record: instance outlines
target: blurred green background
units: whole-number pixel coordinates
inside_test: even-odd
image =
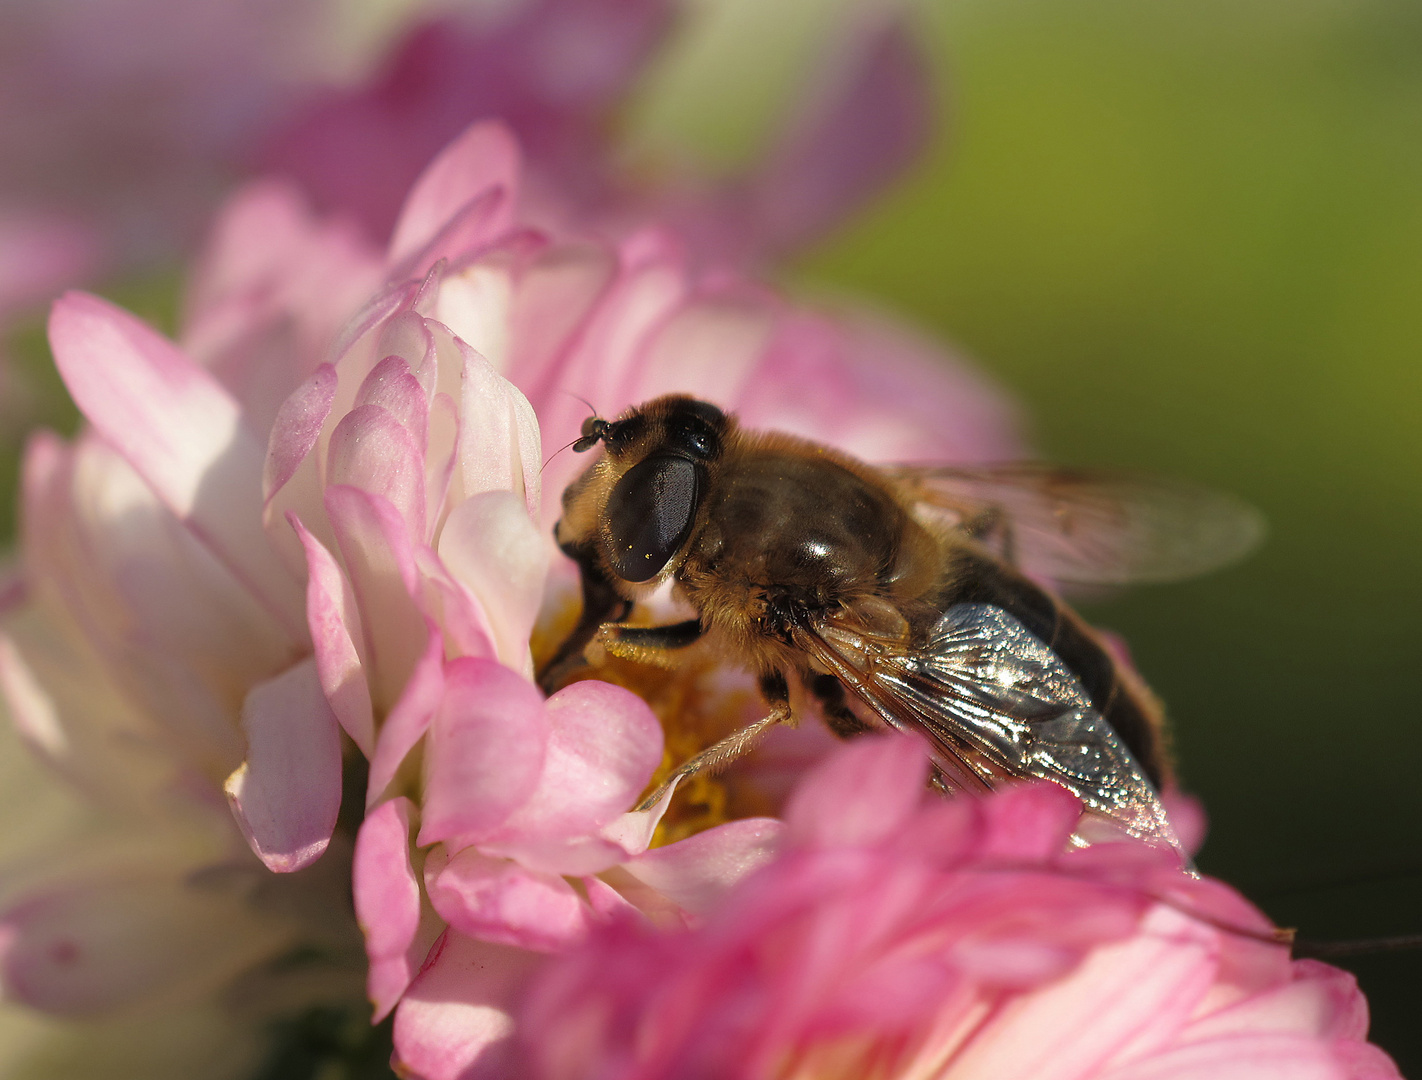
[[[1121,631],[1172,714],[1183,783],[1204,800],[1212,826],[1199,866],[1237,885],[1282,924],[1319,939],[1422,931],[1422,303],[1422,5],[1415,1],[971,0],[926,8],[942,79],[948,130],[932,159],[891,198],[797,268],[799,281],[867,292],[958,343],[1022,398],[1042,454],[1065,462],[1125,465],[1195,478],[1244,495],[1267,513],[1272,536],[1250,562],[1204,581],[1141,591],[1086,608],[1093,620]],[[1411,1075],[1422,1074],[1422,952],[1346,961],[1372,999],[1374,1036]]]
[[[1183,782],[1203,799],[1213,824],[1199,866],[1237,885],[1279,922],[1311,938],[1338,939],[1422,931],[1422,654],[1422,71],[1422,2],[1411,0],[936,0],[918,8],[939,72],[945,126],[931,156],[893,195],[789,270],[789,287],[863,293],[955,342],[1020,396],[1042,455],[1065,462],[1130,466],[1202,480],[1252,499],[1271,520],[1270,541],[1250,562],[1204,581],[1140,591],[1086,609],[1091,618],[1123,633],[1172,714]],[[702,4],[703,27],[659,72],[631,125],[633,143],[675,142],[731,164],[766,137],[768,110],[841,0],[780,0],[771,7],[786,33],[764,34],[751,0]],[[1373,1004],[1374,1036],[1411,1074],[1422,1076],[1422,952],[1350,960]],[[158,322],[170,322],[174,278],[133,283],[116,297]],[[43,347],[36,327],[20,351],[37,379]],[[9,533],[11,499],[0,491],[0,528]]]

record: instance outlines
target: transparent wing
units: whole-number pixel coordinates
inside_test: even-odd
[[[984,790],[1009,777],[1049,779],[1072,792],[1089,808],[1139,838],[1180,848],[1156,793],[1128,749],[1092,705],[1079,681],[1060,659],[1011,615],[994,605],[957,604],[946,611],[921,648],[910,653],[837,625],[803,631],[802,647],[821,662],[888,725],[928,736],[945,781],[954,788]]]
[[[1062,583],[1105,585],[1175,581],[1202,574],[1240,559],[1262,540],[1265,528],[1262,516],[1249,505],[1229,495],[1184,482],[1119,473],[1067,469],[1028,463],[978,468],[890,466],[883,471],[906,488],[924,514],[967,532],[1024,571]]]

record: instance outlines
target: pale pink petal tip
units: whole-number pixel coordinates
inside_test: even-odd
[[[341,752],[338,726],[321,688],[314,660],[307,660],[251,690],[243,706],[242,722],[248,743],[247,760],[227,779],[225,789],[238,824],[255,853],[274,872],[292,872],[311,864],[326,850],[335,826],[341,799]]]

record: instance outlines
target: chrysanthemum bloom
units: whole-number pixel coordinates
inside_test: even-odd
[[[1168,851],[1131,841],[1070,850],[1081,809],[1072,796],[1048,784],[1014,786],[984,800],[943,800],[926,791],[927,757],[921,740],[894,736],[859,739],[803,780],[788,804],[780,856],[727,894],[695,929],[669,930],[630,915],[595,929],[584,944],[544,964],[520,999],[518,1075],[538,1080],[961,1080],[972,1078],[1051,1080],[1165,1080],[1284,1077],[1294,1080],[1378,1080],[1399,1075],[1386,1055],[1366,1042],[1367,1008],[1350,975],[1314,961],[1292,961],[1265,918],[1225,885],[1185,874]]]
[[[502,127],[486,124],[461,139],[417,183],[385,255],[339,224],[314,220],[288,188],[266,184],[243,193],[226,213],[193,288],[177,345],[101,299],[74,294],[55,307],[50,335],[62,373],[91,426],[73,445],[39,434],[26,459],[22,575],[6,595],[0,686],[25,741],[83,793],[107,807],[98,832],[45,840],[5,878],[3,979],[6,995],[61,1016],[116,1017],[189,1005],[219,1019],[238,1009],[254,1025],[329,1003],[355,1009],[365,980],[383,1008],[393,1004],[445,925],[544,947],[578,937],[598,887],[571,883],[638,860],[652,822],[622,819],[661,751],[647,708],[624,690],[582,686],[545,705],[531,686],[528,636],[540,609],[556,500],[540,500],[540,461],[575,435],[585,410],[565,390],[587,395],[609,412],[663,390],[691,390],[744,409],[748,420],[812,434],[874,457],[993,458],[1015,449],[1007,410],[992,391],[904,333],[867,318],[831,318],[795,309],[757,287],[692,270],[666,233],[639,233],[616,243],[548,235],[520,222],[517,148]],[[368,788],[347,793],[352,816],[371,810],[371,858],[399,856],[433,882],[423,901],[410,874],[386,879],[405,896],[388,903],[361,887],[371,971],[339,897],[349,877],[350,833],[334,832],[343,797],[343,758]],[[229,1029],[192,1038],[238,1075],[251,1064],[252,1028]],[[590,721],[633,734],[611,758],[585,732]],[[554,493],[580,463],[565,453],[541,477]],[[576,805],[558,805],[567,773],[589,781]],[[544,903],[533,926],[517,897],[532,887]],[[643,907],[681,907],[673,884]],[[759,845],[755,824],[742,830],[749,866]],[[507,711],[479,710],[501,686]],[[508,755],[490,766],[496,728]],[[212,1047],[245,1041],[247,1058]]]

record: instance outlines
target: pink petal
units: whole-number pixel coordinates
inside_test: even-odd
[[[299,466],[316,444],[334,400],[338,381],[335,367],[323,363],[281,406],[272,429],[263,474],[263,493],[266,500],[289,482]]]
[[[422,586],[421,603],[424,609],[437,624],[445,640],[446,652],[450,657],[469,656],[493,659],[498,654],[492,625],[483,605],[466,586],[454,578],[437,554],[428,548],[418,548],[415,553]],[[531,679],[531,658],[522,663],[508,664]]]
[[[423,542],[425,535],[425,466],[422,447],[396,416],[379,405],[359,405],[342,418],[333,432],[329,443],[327,473],[327,485],[346,485],[383,498],[396,509],[412,542]]]
[[[455,854],[444,869],[429,884],[429,897],[436,911],[458,932],[486,941],[541,951],[554,951],[578,942],[586,933],[587,917],[580,897],[561,876],[530,871],[509,860],[488,857],[471,847]]]
[[[326,353],[333,358],[342,379],[334,408],[336,415],[342,415],[353,406],[356,393],[364,378],[388,352],[380,348],[384,341],[383,328],[410,310],[420,290],[420,281],[406,281],[392,285],[372,298],[343,328]]]
[[[328,701],[340,724],[366,757],[370,758],[376,746],[372,701],[358,647],[363,641],[359,615],[350,584],[333,557],[309,532],[294,514],[287,518],[298,536],[306,554],[308,571],[307,598],[308,627],[312,638],[319,677]]]
[[[478,597],[484,612],[489,613],[499,660],[531,677],[533,674],[528,642],[541,605],[550,552],[545,533],[533,523],[523,499],[510,491],[485,491],[462,502],[450,512],[439,538],[439,557],[449,573]]]
[[[94,426],[130,462],[165,503],[262,602],[287,627],[295,643],[305,638],[301,590],[266,540],[262,525],[262,447],[242,423],[237,402],[205,371],[142,321],[101,299],[83,293],[69,293],[56,302],[50,318],[50,340],[60,372],[77,404]]]
[[[1128,940],[1096,949],[1072,974],[1019,998],[980,1029],[955,1060],[954,1080],[1088,1080],[1110,1061],[1126,1061],[1162,1049],[1182,1028],[1216,976],[1215,931],[1169,908],[1157,907],[1142,925],[1143,932]]]
[[[512,354],[499,369],[514,374],[525,392],[535,397],[553,385],[550,372],[563,360],[580,327],[589,319],[619,270],[615,254],[604,245],[563,243],[550,246],[523,270],[511,300],[507,329]],[[467,334],[453,315],[446,317],[442,309],[439,316],[456,334],[478,347],[476,338]],[[547,447],[549,457],[556,446]]]
[[[684,393],[726,403],[736,402],[744,395],[754,396],[755,384],[748,385],[774,331],[776,308],[765,297],[746,290],[735,292],[728,290],[724,294],[695,296],[649,335],[644,354],[629,374],[632,380],[623,393],[639,401],[669,393]]]
[[[457,836],[481,834],[498,826],[532,794],[542,769],[549,735],[543,700],[535,686],[503,666],[483,659],[459,658],[446,665],[446,692],[430,728],[426,759],[427,776],[423,819],[418,842],[422,846]]]
[[[1008,785],[987,804],[986,826],[980,857],[1001,859],[1007,862],[1048,861],[1065,850],[1071,835],[1081,817],[1081,804],[1072,794],[1053,784],[1038,782]]]
[[[243,705],[242,724],[248,740],[247,760],[226,780],[226,790],[236,819],[254,852],[274,872],[292,872],[312,863],[325,851],[336,823],[341,800],[341,758],[339,729],[321,687],[314,660],[307,660],[250,691]]]
[[[595,680],[578,681],[554,694],[545,705],[550,731],[547,753],[536,791],[507,821],[498,838],[560,839],[592,834],[618,817],[632,806],[662,759],[663,735],[660,724],[643,699],[621,687]]]
[[[427,622],[426,646],[394,708],[382,724],[370,765],[368,778],[367,807],[373,806],[387,794],[387,789],[396,779],[406,757],[424,735],[444,695],[444,644],[436,626]]]
[[[495,371],[490,363],[457,340],[452,343],[460,349],[464,357],[458,452],[464,497],[491,490],[512,491],[524,499],[529,515],[537,520],[541,512],[541,450],[538,421],[528,401],[520,391]]]
[[[411,365],[402,355],[390,355],[380,362],[366,377],[357,393],[356,407],[367,405],[379,406],[393,416],[401,426],[407,430],[423,456],[426,445],[430,398],[425,387],[411,369]]]
[[[443,525],[442,518],[447,508],[456,464],[457,443],[460,424],[457,404],[448,394],[441,392],[436,395],[430,406],[428,447],[426,453],[426,521],[428,525],[427,534],[437,535]]]
[[[1140,1061],[1130,1063],[1101,1074],[1102,1080],[1344,1080],[1359,1080],[1398,1076],[1394,1068],[1382,1071],[1392,1064],[1379,1052],[1369,1064],[1380,1069],[1377,1073],[1344,1071],[1330,1046],[1317,1040],[1269,1034],[1252,1034],[1239,1037],[1174,1047]]]
[[[638,909],[619,892],[600,878],[593,876],[582,877],[582,882],[593,916],[603,921],[610,921],[637,913]]]
[[[772,818],[748,818],[729,822],[670,845],[646,851],[623,864],[625,870],[684,909],[694,913],[707,913],[720,903],[727,891],[744,877],[772,860],[780,846],[785,823]]]
[[[325,504],[355,596],[366,641],[364,655],[376,711],[392,709],[426,643],[426,621],[416,602],[418,577],[411,540],[399,512],[387,499],[347,485],[331,485],[325,490]]]
[[[366,991],[375,1008],[372,1022],[378,1022],[393,1009],[417,972],[431,941],[421,939],[421,894],[410,856],[410,832],[414,806],[403,796],[383,804],[367,815],[357,835],[353,857],[353,888],[356,917],[364,933],[369,966]]]
[[[357,395],[356,403],[365,403],[366,387],[381,368],[386,367],[399,372],[400,367],[389,368],[391,364],[402,364],[417,381],[422,389],[422,402],[426,408],[438,389],[438,367],[436,346],[426,318],[413,310],[405,310],[394,316],[380,328],[374,354],[385,358],[370,372]],[[384,400],[375,400],[376,404],[381,404],[400,415],[401,409]],[[402,398],[406,391],[400,390]]]
[[[895,835],[923,800],[929,767],[926,742],[917,736],[889,735],[858,739],[811,772],[794,791],[784,811],[788,839],[799,845],[865,846],[881,842]]]
[[[542,959],[539,953],[476,941],[449,930],[432,952],[425,966],[396,1009],[394,1028],[396,1067],[404,1074],[427,1080],[504,1080],[515,1075],[507,1056],[515,1026],[511,1013],[516,996]]]
[[[964,361],[944,353],[941,346],[883,318],[860,312],[831,318],[798,312],[782,316],[774,339],[747,383],[754,390],[735,404],[743,425],[774,429],[833,444],[869,461],[1003,461],[1022,456],[1026,447],[1017,432],[1017,407],[998,388]]]
[[[1290,981],[1248,997],[1240,1003],[1214,1012],[1191,1025],[1186,1037],[1192,1041],[1270,1032],[1314,1035],[1329,1039],[1365,1040],[1368,1028],[1367,1003],[1357,986],[1356,979],[1349,973],[1315,961],[1303,960],[1293,962]]]
[[[517,141],[500,122],[486,121],[474,124],[435,158],[412,187],[395,227],[390,244],[389,263],[395,266],[419,256],[420,265],[412,265],[404,276],[418,276],[439,258],[452,256],[505,232],[513,218],[513,196],[517,189],[520,158]],[[497,210],[487,211],[462,235],[444,237],[447,243],[436,249],[431,246],[441,232],[461,213],[468,213],[472,202],[490,194],[499,201]]]

